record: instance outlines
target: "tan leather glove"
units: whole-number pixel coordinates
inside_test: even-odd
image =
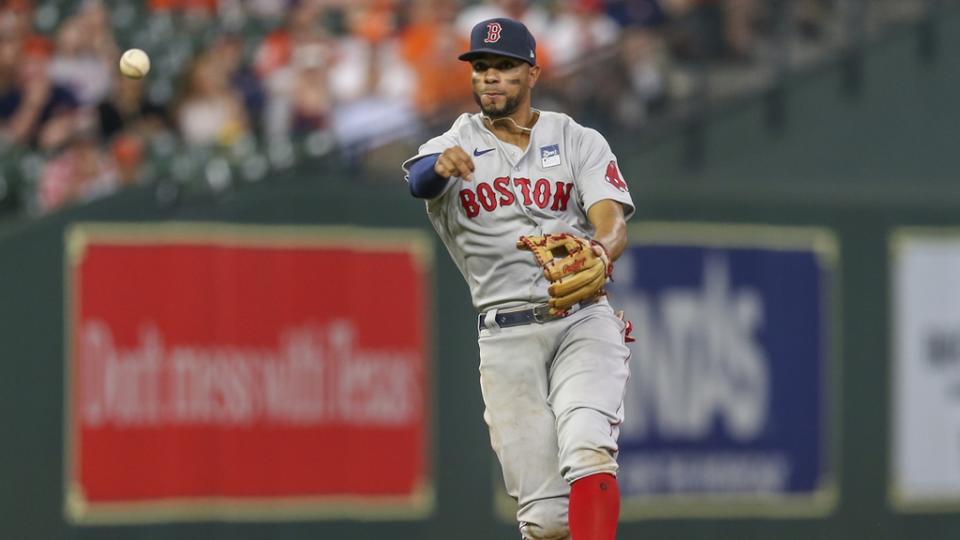
[[[574,305],[582,301],[600,297],[605,294],[604,288],[606,281],[612,274],[613,267],[608,255],[602,245],[592,240],[564,233],[559,233],[541,236],[521,236],[517,243],[517,248],[532,251],[539,265],[544,269],[544,275],[551,284],[548,289],[551,315],[563,315]]]

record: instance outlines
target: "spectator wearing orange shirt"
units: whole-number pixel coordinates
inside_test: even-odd
[[[329,123],[329,111],[332,106],[329,89],[328,74],[329,67],[332,62],[332,43],[321,23],[321,19],[325,14],[326,4],[314,0],[299,1],[289,12],[284,25],[269,34],[259,46],[255,55],[253,71],[264,89],[263,110],[261,120],[263,132],[269,139],[281,139],[325,129]]]
[[[401,54],[414,71],[417,80],[414,104],[420,114],[428,117],[435,114],[444,114],[470,105],[471,101],[468,93],[458,86],[448,83],[459,75],[469,79],[470,65],[460,61],[450,51],[466,51],[470,45],[455,25],[458,8],[457,0],[415,0],[412,7],[411,22],[403,31],[400,37]]]
[[[353,2],[343,7],[343,14],[349,34],[340,37],[334,43],[328,81],[335,105],[333,112],[333,131],[338,143],[349,152],[356,151],[360,152],[387,145],[414,133],[419,129],[419,119],[413,104],[416,91],[416,75],[401,53],[398,32],[398,0],[371,0],[367,2]]]
[[[269,84],[268,80],[276,71],[289,65],[292,58],[294,49],[301,43],[311,43],[325,36],[319,23],[320,16],[324,13],[323,4],[314,0],[306,0],[299,3],[290,10],[283,25],[266,36],[258,47],[253,60],[254,72],[265,85]]]

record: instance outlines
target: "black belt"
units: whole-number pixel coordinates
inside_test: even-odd
[[[540,304],[531,308],[510,311],[509,309],[503,312],[497,311],[494,320],[497,326],[502,327],[500,328],[524,325],[532,323],[543,323],[563,318],[563,315],[553,315],[549,313],[550,307],[548,304]],[[482,330],[486,328],[485,319],[487,312],[479,313],[478,320],[478,331]],[[574,307],[578,310],[598,302],[597,298],[578,303]]]

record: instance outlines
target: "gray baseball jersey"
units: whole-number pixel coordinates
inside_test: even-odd
[[[629,351],[624,342],[625,323],[616,316],[605,297],[560,319],[540,324],[500,327],[496,321],[496,312],[548,301],[547,281],[531,252],[515,248],[518,237],[564,232],[592,238],[594,231],[586,212],[596,202],[610,198],[623,204],[628,218],[633,212],[633,203],[610,148],[602,136],[562,114],[541,111],[525,150],[499,140],[484,124],[480,114],[463,114],[449,131],[421,146],[418,155],[404,163],[405,170],[416,160],[457,145],[470,154],[474,164],[473,181],[452,177],[441,194],[427,202],[427,212],[431,221],[469,285],[474,305],[485,314],[479,333],[480,381],[491,444],[500,462],[507,493],[518,501],[517,520],[525,540],[568,540],[569,484],[592,474],[615,473],[623,394],[628,376]]]
[[[532,130],[526,151],[498,139],[484,124],[481,114],[464,114],[457,119],[449,131],[422,144],[417,155],[403,164],[405,171],[416,160],[454,146],[463,148],[475,163],[474,182],[453,176],[441,194],[426,203],[429,218],[470,287],[473,303],[478,310],[546,301],[548,283],[530,253],[516,249],[514,245],[520,236],[565,232],[591,238],[594,232],[587,218],[587,210],[599,200],[612,199],[624,204],[627,218],[633,213],[633,202],[607,142],[597,131],[581,126],[563,113],[541,112]]]

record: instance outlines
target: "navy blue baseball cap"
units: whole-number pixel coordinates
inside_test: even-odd
[[[536,41],[525,25],[520,22],[506,18],[495,18],[483,21],[474,26],[471,32],[470,50],[457,57],[463,61],[470,61],[483,54],[494,54],[514,58],[536,66]]]

